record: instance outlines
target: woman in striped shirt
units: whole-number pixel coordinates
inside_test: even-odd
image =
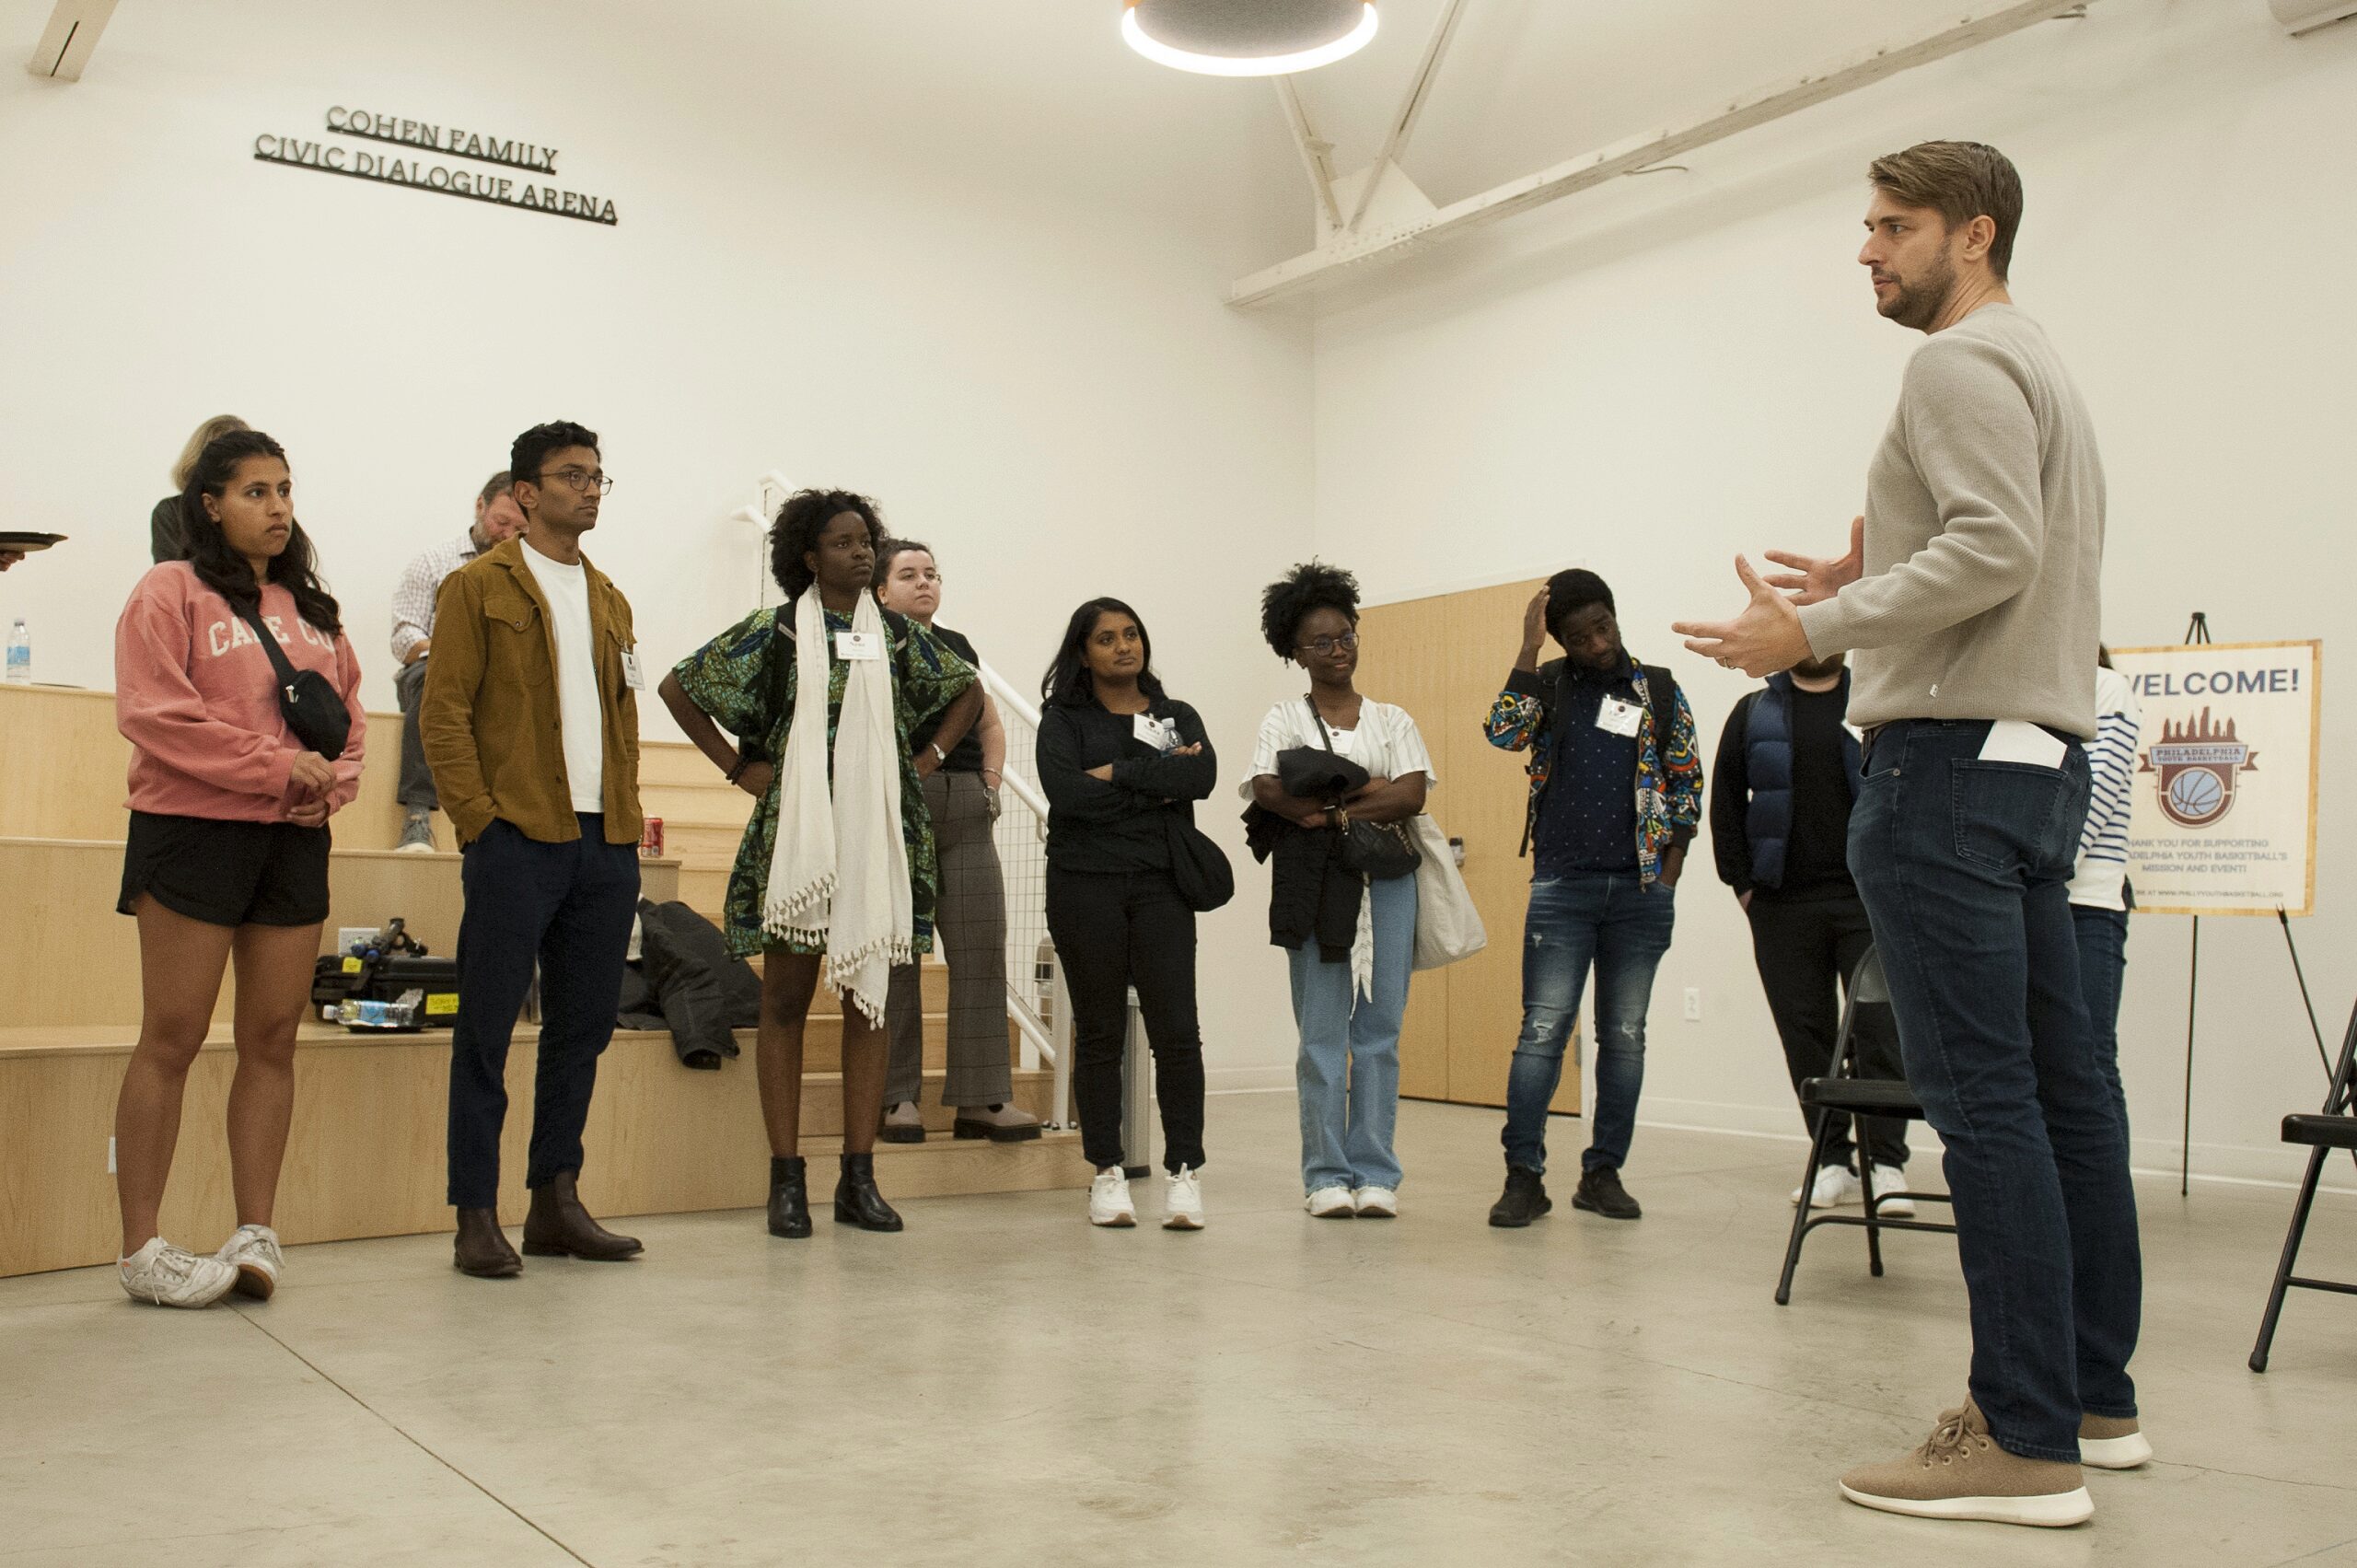
[[[2127,854],[2141,714],[2130,681],[2112,668],[2107,649],[2100,651],[2096,679],[2097,733],[2086,745],[2091,772],[2089,806],[2076,867],[2068,893],[2075,927],[2083,985],[2093,1033],[2123,1131],[2128,1121],[2118,1066],[2117,1024],[2125,967],[2125,944],[2133,895],[2128,881]]]

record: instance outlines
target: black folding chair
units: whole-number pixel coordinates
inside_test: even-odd
[[[1852,1116],[1923,1121],[1926,1113],[1905,1081],[1857,1078],[1855,1028],[1861,1007],[1890,1007],[1888,987],[1876,952],[1871,947],[1860,960],[1850,981],[1829,1076],[1804,1079],[1799,1096],[1805,1110],[1813,1114],[1814,1132],[1801,1182],[1801,1192],[1775,1297],[1778,1306],[1788,1305],[1805,1236],[1818,1225],[1843,1225],[1865,1228],[1871,1274],[1884,1274],[1879,1235],[1885,1229],[1955,1233],[1954,1224],[1881,1216],[1878,1206],[1898,1197],[1923,1202],[1951,1202],[1947,1194],[1908,1191],[1876,1193],[1871,1158],[1859,1158],[1864,1206],[1863,1214],[1811,1210],[1808,1198],[1832,1130],[1832,1111],[1848,1112]],[[1857,1139],[1862,1156],[1865,1141]]]
[[[2293,1272],[2309,1217],[2322,1169],[2331,1150],[2347,1149],[2357,1161],[2357,1007],[2353,1010],[2322,1113],[2286,1115],[2282,1121],[2282,1141],[2310,1147],[2312,1151],[2249,1365],[2254,1372],[2264,1373],[2287,1289],[2293,1287],[2357,1295],[2357,1283],[2295,1276]]]

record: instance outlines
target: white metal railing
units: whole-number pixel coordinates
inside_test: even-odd
[[[1006,742],[995,835],[1005,894],[1007,941],[1007,1010],[1022,1039],[1022,1060],[1026,1071],[1050,1064],[1055,1073],[1050,1123],[1060,1128],[1073,1126],[1071,1097],[1072,1040],[1069,1010],[1045,913],[1046,855],[1049,805],[1035,775],[1035,750],[1039,714],[1036,704],[985,662],[980,670],[985,690],[996,704]]]

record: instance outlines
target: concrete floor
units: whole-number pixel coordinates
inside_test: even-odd
[[[610,1267],[536,1260],[517,1283],[458,1277],[440,1236],[297,1249],[274,1303],[182,1315],[127,1303],[106,1270],[0,1281],[0,1564],[19,1565],[998,1563],[1806,1563],[1920,1562],[2357,1565],[2357,1301],[2295,1294],[2269,1376],[2243,1366],[2291,1196],[2281,1190],[2142,1183],[2149,1294],[2139,1380],[2160,1462],[2141,1474],[2090,1474],[2097,1517],[2064,1533],[1893,1519],[1841,1504],[1835,1474],[1916,1442],[1965,1384],[1964,1299],[1946,1237],[1898,1237],[1886,1279],[1868,1278],[1857,1232],[1818,1231],[1789,1309],[1771,1305],[1798,1144],[1646,1128],[1627,1178],[1648,1214],[1631,1225],[1559,1209],[1522,1234],[1481,1224],[1498,1176],[1494,1112],[1417,1104],[1402,1108],[1406,1216],[1395,1223],[1309,1221],[1297,1208],[1293,1100],[1270,1094],[1213,1100],[1208,1232],[1091,1231],[1075,1193],[911,1202],[907,1235],[772,1242],[750,1212],[638,1221],[646,1258]],[[2357,1202],[2321,1203],[2307,1270],[2357,1277]],[[1556,1124],[1557,1167],[1569,1170],[1584,1128]]]

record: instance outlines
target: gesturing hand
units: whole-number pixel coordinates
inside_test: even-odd
[[[1766,551],[1765,559],[1793,570],[1765,578],[1770,587],[1788,591],[1794,605],[1808,605],[1829,598],[1864,574],[1864,517],[1853,517],[1848,554],[1834,558],[1812,558],[1787,552]]]
[[[1736,620],[1714,622],[1679,621],[1671,630],[1686,637],[1685,647],[1730,668],[1738,668],[1754,678],[1774,673],[1809,657],[1812,652],[1794,603],[1765,582],[1740,554],[1736,559],[1736,573],[1751,601]]]

